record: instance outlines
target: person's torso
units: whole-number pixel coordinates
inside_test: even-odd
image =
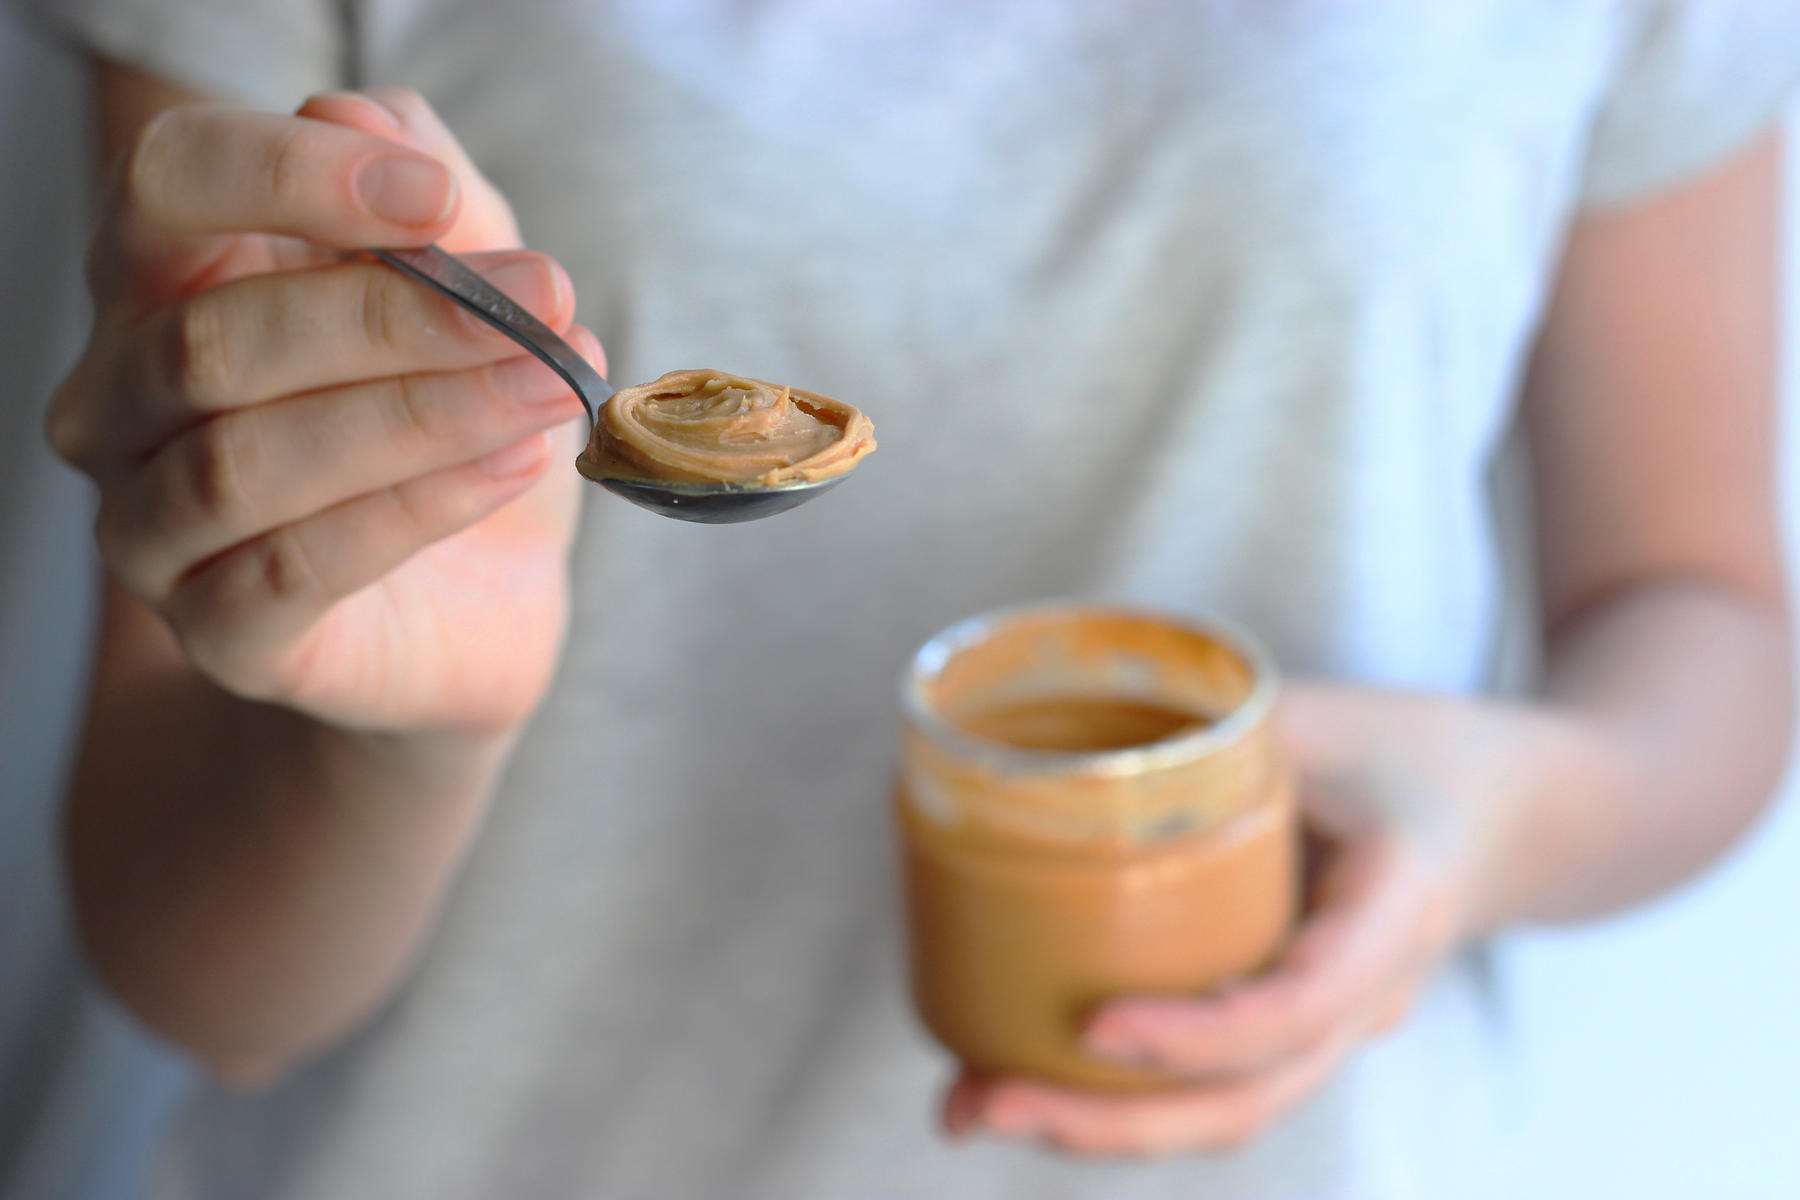
[[[1481,1086],[1451,1064],[1479,1059],[1483,1031],[1469,978],[1452,972],[1407,1032],[1371,1051],[1302,1111],[1241,1156],[1140,1166],[1077,1165],[1011,1147],[949,1148],[931,1130],[933,1105],[949,1069],[905,1012],[887,814],[896,674],[912,647],[947,622],[994,606],[1072,594],[1229,615],[1260,634],[1286,670],[1441,690],[1481,687],[1494,649],[1496,573],[1486,477],[1566,220],[1611,35],[1599,3],[1209,3],[563,3],[496,8],[469,0],[376,0],[363,5],[362,62],[370,80],[419,86],[516,205],[528,242],[564,261],[620,382],[706,365],[824,391],[870,413],[881,449],[833,494],[792,514],[740,528],[671,523],[591,491],[575,559],[575,608],[567,655],[413,981],[365,1033],[266,1098],[202,1103],[164,1166],[169,1195],[311,1197],[1406,1196],[1483,1126]]]

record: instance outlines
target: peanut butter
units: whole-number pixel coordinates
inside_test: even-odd
[[[672,371],[655,381],[621,390],[600,408],[589,446],[577,461],[582,474],[593,480],[615,479],[670,483],[721,483],[759,487],[825,479],[846,473],[875,448],[871,422],[857,408],[818,394],[710,370]]]
[[[1126,994],[1197,994],[1266,966],[1289,932],[1298,905],[1297,839],[1292,789],[1274,746],[1269,668],[1228,635],[1141,614],[1062,608],[986,619],[945,634],[922,650],[908,682],[908,719],[896,808],[903,849],[912,985],[916,1010],[934,1036],[973,1069],[1114,1091],[1168,1086],[1164,1076],[1087,1057],[1078,1046],[1081,1023],[1105,999]]]
[[[1028,749],[1075,752],[1113,750],[1148,744],[1209,723],[1205,716],[1140,701],[1073,696],[1059,696],[1003,704],[964,716],[955,723],[967,732],[1001,744]]]

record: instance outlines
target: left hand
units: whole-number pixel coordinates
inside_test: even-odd
[[[943,1117],[946,1132],[1034,1140],[1080,1155],[1158,1155],[1231,1149],[1252,1140],[1317,1089],[1360,1043],[1400,1025],[1429,976],[1462,939],[1479,930],[1491,877],[1516,841],[1513,819],[1524,799],[1550,784],[1569,733],[1560,717],[1529,708],[1463,699],[1291,684],[1283,701],[1282,734],[1298,776],[1308,847],[1308,911],[1293,940],[1266,973],[1205,996],[1120,998],[1094,1013],[1082,1034],[1092,1055],[1167,1071],[1174,1086],[1156,1093],[1110,1094],[1058,1087],[1018,1078],[980,1078],[965,1071],[946,1095]]]

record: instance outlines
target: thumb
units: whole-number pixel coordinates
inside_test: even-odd
[[[456,175],[463,200],[451,229],[438,240],[444,248],[456,252],[519,248],[522,244],[515,219],[507,201],[475,165],[452,132],[423,97],[409,88],[384,87],[362,92],[326,92],[311,97],[298,109],[298,115],[340,124],[407,145],[433,156]]]

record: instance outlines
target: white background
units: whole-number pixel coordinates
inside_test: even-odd
[[[37,435],[42,401],[72,347],[80,313],[67,268],[79,246],[83,156],[78,81],[67,62],[0,11],[0,354],[7,382],[0,396],[0,841],[0,1196],[101,1200],[130,1194],[131,1161],[154,1134],[154,1115],[179,1088],[179,1072],[90,999],[76,1001],[68,939],[57,906],[49,800],[64,756],[89,611],[85,492],[51,465]],[[1800,1189],[1800,805],[1791,789],[1756,834],[1699,884],[1627,918],[1578,931],[1513,938],[1502,949],[1520,1056],[1517,1084],[1528,1115],[1525,1195],[1538,1198],[1792,1200]],[[1787,279],[1800,281],[1800,236],[1789,236]],[[1799,356],[1788,354],[1788,396],[1800,396]],[[1800,493],[1790,478],[1787,495],[1791,546]],[[40,1083],[53,1059],[65,1064],[53,1088]],[[1790,203],[1790,228],[1800,234],[1800,203]],[[1800,446],[1789,429],[1785,463]],[[1788,328],[1800,336],[1792,304]]]

